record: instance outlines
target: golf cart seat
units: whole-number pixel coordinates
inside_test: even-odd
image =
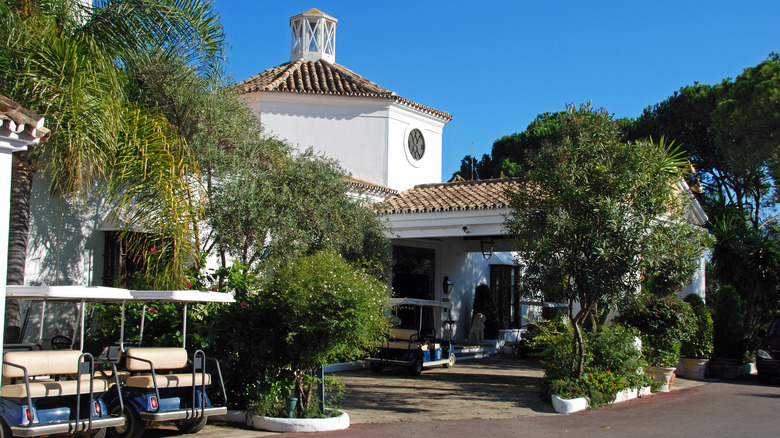
[[[83,364],[81,351],[75,350],[56,350],[54,351],[21,351],[9,352],[4,355],[2,373],[4,379],[10,379],[11,384],[3,384],[0,393],[3,398],[25,398],[29,396],[33,398],[51,397],[81,394],[88,394],[92,385],[92,393],[105,393],[109,387],[108,380],[91,376],[90,372],[79,374],[79,363]]]
[[[391,328],[388,335],[388,340],[376,346],[393,349],[410,349],[414,348],[422,351],[426,351],[430,348],[440,348],[439,344],[435,343],[432,345],[426,340],[422,338],[417,330],[411,329]]]
[[[129,348],[124,355],[125,369],[132,373],[139,373],[129,375],[123,378],[123,384],[128,387],[137,388],[170,388],[206,385],[211,385],[211,377],[210,373],[196,372],[174,373],[164,374],[159,371],[183,370],[187,366],[188,360],[188,354],[185,348]]]

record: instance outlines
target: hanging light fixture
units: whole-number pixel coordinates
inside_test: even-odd
[[[480,240],[480,246],[482,254],[484,259],[491,259],[493,252],[494,242],[492,238],[484,238]]]

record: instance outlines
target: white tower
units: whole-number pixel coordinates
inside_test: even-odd
[[[330,63],[335,63],[335,33],[337,25],[336,19],[316,9],[312,9],[290,18],[290,25],[292,29],[291,40],[291,63],[301,58],[305,61],[317,61],[321,59]]]

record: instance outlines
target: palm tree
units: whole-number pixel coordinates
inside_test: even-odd
[[[157,241],[159,250],[147,255],[147,279],[156,287],[171,287],[183,284],[184,264],[191,258],[194,217],[199,214],[197,172],[197,166],[182,136],[161,112],[132,98],[125,90],[131,73],[127,66],[151,53],[157,57],[184,60],[206,76],[219,74],[223,52],[223,32],[208,0],[97,0],[90,6],[86,0],[7,0],[0,3],[0,91],[44,117],[52,132],[49,141],[15,157],[12,178],[11,232],[9,241],[8,284],[22,284],[30,220],[30,200],[34,173],[40,169],[49,176],[51,193],[67,197],[84,196],[98,186],[125,230],[143,228]],[[9,303],[5,326],[19,322],[18,303]]]

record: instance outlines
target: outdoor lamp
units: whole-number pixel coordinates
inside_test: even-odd
[[[444,279],[442,284],[443,290],[444,295],[447,296],[449,295],[454,285],[448,278],[448,276],[444,276]]]
[[[488,259],[492,257],[494,242],[492,238],[484,238],[480,240],[480,246],[482,254],[484,259]]]

